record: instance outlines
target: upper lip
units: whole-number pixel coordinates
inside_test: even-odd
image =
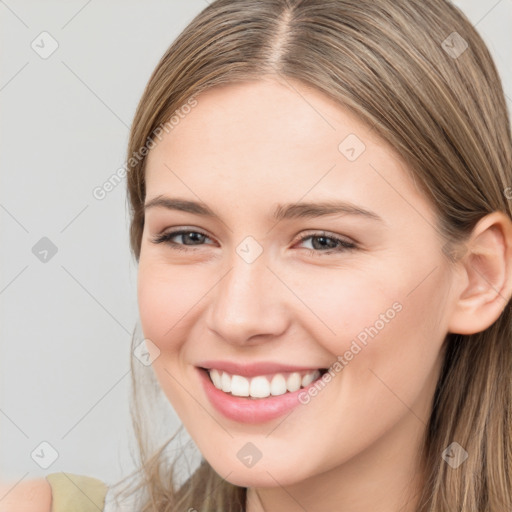
[[[290,372],[313,371],[323,369],[325,369],[320,367],[306,366],[286,365],[274,362],[257,362],[246,364],[241,364],[230,361],[216,361],[211,360],[199,362],[196,366],[205,369],[215,369],[227,372],[232,375],[238,375],[246,377],[254,377],[260,375]]]

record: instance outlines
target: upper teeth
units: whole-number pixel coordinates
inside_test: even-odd
[[[236,396],[259,398],[264,398],[271,395],[275,396],[284,394],[288,391],[293,392],[308,385],[320,376],[320,370],[309,371],[305,373],[295,372],[285,374],[279,373],[272,376],[257,376],[252,378],[248,378],[238,375],[231,375],[225,372],[214,369],[209,370],[209,372],[212,382],[216,388]]]

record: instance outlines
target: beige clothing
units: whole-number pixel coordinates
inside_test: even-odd
[[[63,472],[48,474],[46,478],[52,489],[52,503],[51,512],[103,512],[105,503],[105,498],[109,487],[102,481],[92,477]]]

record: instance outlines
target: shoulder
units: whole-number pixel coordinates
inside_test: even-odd
[[[52,493],[51,486],[45,478],[23,481],[18,483],[14,482],[0,482],[0,510],[3,512],[51,512]]]
[[[72,510],[76,512],[94,512],[103,511],[108,487],[105,483],[98,479],[90,476],[76,474],[64,472],[48,474],[45,479],[50,483],[52,494],[52,507],[51,512],[66,512]]]
[[[63,472],[49,474],[44,478],[24,481],[17,483],[0,482],[0,512],[94,512],[103,511],[108,488],[106,484],[100,480],[89,476]]]

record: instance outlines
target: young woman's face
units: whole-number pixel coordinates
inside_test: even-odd
[[[221,476],[240,486],[288,486],[337,468],[366,469],[374,454],[387,461],[407,459],[409,466],[418,460],[416,450],[427,422],[440,366],[440,355],[453,300],[452,275],[443,252],[432,207],[413,182],[399,156],[355,117],[320,93],[293,81],[287,86],[270,79],[215,88],[197,97],[197,105],[149,152],[146,173],[146,213],[139,267],[138,296],[143,333],[161,352],[152,364],[160,385],[205,458]],[[230,393],[216,388],[205,369],[215,369],[213,380]],[[308,385],[321,368],[330,371]]]

